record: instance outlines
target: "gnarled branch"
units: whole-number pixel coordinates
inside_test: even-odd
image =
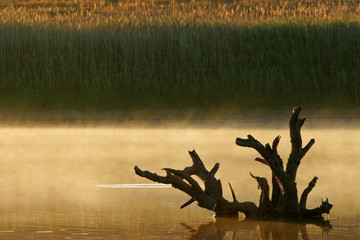
[[[332,209],[333,205],[329,203],[327,197],[325,201],[322,200],[322,202],[320,206],[316,208],[312,209],[306,209],[302,211],[302,217],[306,218],[317,217],[321,216],[323,214],[329,214],[331,209]]]
[[[283,168],[283,162],[279,155],[278,156],[276,147],[277,149],[278,142],[272,145],[276,148],[272,149],[269,144],[263,145],[251,135],[250,136],[249,134],[247,139],[237,138],[235,143],[239,146],[252,148],[256,150],[263,158],[264,159],[259,158],[255,159],[266,164],[267,163],[276,177],[285,182],[287,178],[287,175]],[[274,141],[279,141],[280,137],[276,137]]]
[[[318,179],[319,178],[315,176],[309,183],[307,188],[305,188],[301,196],[300,203],[299,205],[301,209],[305,209],[306,207],[307,198],[309,193],[311,192],[315,185]]]
[[[295,181],[297,170],[301,160],[307,152],[312,146],[315,142],[315,140],[311,139],[307,145],[303,148],[302,147],[302,139],[300,130],[307,118],[299,119],[299,115],[302,108],[303,107],[299,106],[295,108],[294,108],[292,112],[291,116],[289,120],[289,124],[291,144],[291,152],[287,163],[286,170],[287,173],[289,177],[292,181]]]
[[[143,171],[135,165],[135,173],[140,176],[159,183],[172,184],[173,187],[182,191],[192,197],[180,207],[183,208],[196,201],[197,201],[199,206],[214,211],[217,216],[223,216],[236,215],[237,217],[238,212],[243,212],[248,218],[257,217],[257,208],[255,204],[251,202],[238,202],[232,189],[234,202],[230,202],[223,198],[222,193],[222,188],[220,180],[216,179],[214,175],[217,171],[219,167],[219,163],[215,164],[213,168],[209,171],[206,168],[197,153],[194,150],[189,152],[190,155],[193,161],[193,165],[182,170],[176,170],[169,168],[164,168],[167,174],[166,176],[160,176],[155,173],[152,173],[148,171]],[[196,175],[204,182],[205,188],[204,191],[198,183],[190,175]]]

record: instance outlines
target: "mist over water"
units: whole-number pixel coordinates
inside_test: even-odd
[[[144,170],[165,174],[161,169],[165,167],[181,169],[192,164],[187,151],[195,149],[208,168],[219,162],[220,168],[216,177],[221,179],[225,198],[231,199],[231,194],[226,183],[231,182],[239,201],[254,201],[257,205],[260,192],[257,188],[257,183],[249,176],[249,171],[258,176],[265,176],[270,182],[271,176],[270,170],[264,165],[254,161],[258,155],[254,150],[235,146],[235,139],[250,134],[264,144],[272,141],[278,135],[282,136],[279,147],[279,154],[285,162],[290,152],[290,140],[286,122],[265,126],[260,122],[255,123],[234,122],[177,124],[173,122],[163,125],[149,125],[138,123],[130,125],[96,126],[0,127],[0,233],[0,239],[156,239],[232,239],[234,231],[236,239],[261,239],[261,229],[272,229],[273,225],[261,223],[231,223],[215,222],[210,211],[199,208],[195,203],[182,210],[178,207],[189,199],[183,192],[170,188],[144,187],[130,188],[128,184],[155,184],[134,174],[133,166],[137,165]],[[317,125],[310,119],[302,129],[303,143],[306,144],[311,138],[315,138],[316,143],[303,159],[298,171],[297,180],[299,195],[313,177],[319,176],[318,182],[308,199],[308,208],[320,206],[321,198],[327,197],[334,206],[329,217],[332,227],[326,239],[358,239],[360,235],[360,195],[357,184],[359,182],[360,154],[357,149],[360,144],[360,129],[356,121],[344,125],[337,122]],[[314,225],[306,225],[308,239],[323,239],[323,229]],[[275,229],[293,229],[278,223]],[[200,238],[201,234],[207,234],[209,238]],[[219,232],[224,234],[214,238]]]

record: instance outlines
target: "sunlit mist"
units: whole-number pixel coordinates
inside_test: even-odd
[[[135,164],[142,168],[165,176],[164,167],[181,169],[192,164],[187,150],[196,149],[206,166],[210,167],[218,161],[221,166],[216,177],[222,180],[225,198],[230,199],[232,194],[226,185],[230,181],[239,201],[252,201],[257,204],[260,193],[256,182],[249,176],[249,171],[256,175],[266,177],[270,182],[271,176],[269,168],[254,161],[258,154],[251,149],[235,146],[235,138],[251,134],[263,143],[271,142],[278,135],[282,136],[279,148],[279,153],[285,162],[290,152],[290,142],[287,126],[279,124],[271,127],[241,126],[224,127],[220,124],[196,126],[183,124],[179,125],[174,124],[165,126],[130,126],[122,125],[109,127],[4,127],[0,128],[0,183],[2,187],[0,191],[1,226],[0,235],[7,239],[17,239],[27,237],[52,237],[58,239],[69,237],[86,237],[106,236],[110,239],[142,239],[152,234],[158,239],[191,238],[190,226],[195,231],[202,224],[215,224],[210,211],[199,208],[195,203],[180,211],[180,205],[188,200],[188,196],[165,185],[150,182],[135,175],[133,168]],[[302,132],[304,144],[313,137],[317,141],[302,161],[298,173],[298,188],[301,192],[315,175],[320,179],[309,196],[308,203],[309,207],[318,207],[322,198],[328,197],[335,206],[329,218],[334,226],[327,239],[335,239],[344,232],[343,224],[350,224],[355,230],[351,232],[351,236],[360,236],[359,226],[355,223],[359,221],[359,191],[354,190],[359,179],[360,157],[357,149],[360,144],[360,130],[353,127],[349,128],[345,125],[332,128],[305,127]],[[239,230],[236,226],[237,238],[261,239],[256,225]],[[322,235],[320,228],[309,227],[307,233],[313,240]]]

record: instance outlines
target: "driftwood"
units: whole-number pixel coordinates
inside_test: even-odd
[[[308,187],[303,192],[299,201],[296,183],[296,176],[301,160],[316,141],[312,138],[303,148],[300,130],[306,119],[300,119],[299,114],[301,110],[300,106],[293,109],[289,122],[291,145],[291,152],[285,168],[284,169],[282,158],[278,155],[277,148],[280,141],[280,136],[276,137],[273,141],[272,145],[268,144],[264,145],[249,134],[246,139],[240,138],[236,138],[236,144],[243,147],[253,148],[260,154],[261,158],[256,158],[255,160],[268,166],[272,172],[272,191],[270,197],[270,188],[266,178],[250,175],[257,181],[261,191],[259,206],[252,202],[241,202],[237,201],[235,194],[230,184],[233,200],[229,201],[224,198],[222,192],[222,186],[220,180],[216,179],[215,175],[219,168],[219,163],[216,163],[209,172],[195,150],[189,152],[194,164],[182,170],[176,170],[169,168],[163,168],[166,172],[166,176],[160,176],[155,173],[147,171],[143,171],[136,166],[134,168],[137,175],[159,183],[169,184],[192,197],[180,207],[183,208],[196,201],[200,207],[214,211],[215,216],[238,216],[238,212],[244,213],[246,218],[269,219],[301,219],[317,217],[321,217],[323,213],[328,213],[332,207],[328,200],[322,201],[321,205],[314,209],[307,209],[306,204],[308,195],[314,187],[318,178],[314,177],[309,183]],[[198,176],[204,183],[204,190],[200,187],[199,183],[192,178],[192,174]]]

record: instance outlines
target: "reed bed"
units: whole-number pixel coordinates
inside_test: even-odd
[[[297,104],[306,104],[319,107],[330,106],[355,106],[359,103],[360,85],[360,26],[358,22],[359,3],[344,1],[209,1],[129,1],[23,1],[0,3],[0,104],[5,105],[11,103],[42,108],[104,108],[124,110],[223,107],[230,109],[254,107],[287,107]]]

